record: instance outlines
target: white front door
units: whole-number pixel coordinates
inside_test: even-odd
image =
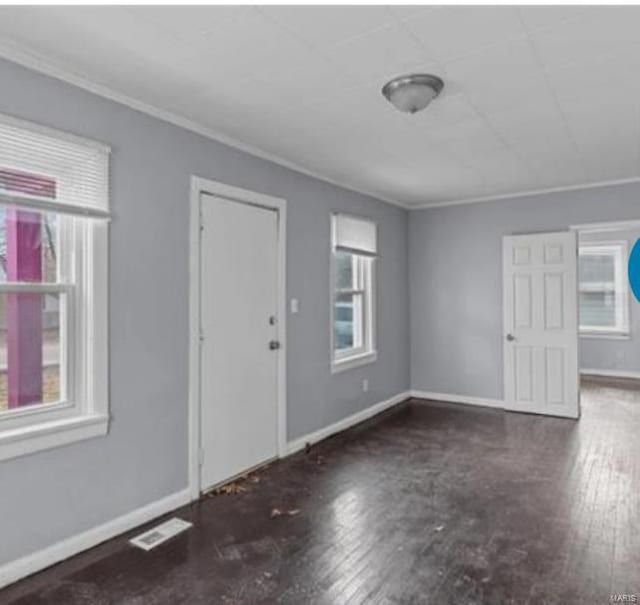
[[[577,294],[577,244],[575,232],[559,232],[504,237],[503,246],[504,334],[505,341],[504,360],[505,406],[509,410],[575,418],[579,418],[578,325]]]
[[[200,286],[201,354],[200,358],[201,394],[200,442],[201,446],[201,489],[205,490],[277,456],[277,366],[280,350],[272,348],[278,344],[277,292],[278,276],[278,211],[202,193],[200,200],[201,210]]]

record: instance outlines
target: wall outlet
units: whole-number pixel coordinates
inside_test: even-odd
[[[363,392],[368,392],[369,388],[369,382],[367,378],[364,378],[362,382],[362,388]]]
[[[290,302],[290,307],[292,315],[293,314],[297,314],[299,310],[299,304],[298,299],[293,298]]]

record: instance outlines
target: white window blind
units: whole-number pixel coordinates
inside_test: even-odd
[[[109,147],[103,144],[47,128],[8,116],[0,114],[0,201],[17,206],[28,206],[57,212],[78,214],[99,218],[109,218],[109,188],[108,177]]]
[[[627,255],[625,242],[610,242],[581,245],[579,251],[579,307],[581,332],[592,332],[622,334],[629,334],[628,306],[628,293],[626,283],[626,273]]]
[[[377,256],[377,226],[373,221],[339,213],[334,215],[333,227],[334,229],[334,242],[335,250],[366,256],[373,257]]]

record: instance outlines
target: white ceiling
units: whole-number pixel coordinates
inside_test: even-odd
[[[15,58],[16,52],[28,51],[55,68],[172,113],[331,180],[406,205],[430,204],[640,177],[640,7],[376,6],[265,6],[9,7],[0,7],[0,54]],[[397,75],[414,71],[433,72],[445,79],[445,91],[426,111],[412,116],[397,112],[379,93],[384,82]]]

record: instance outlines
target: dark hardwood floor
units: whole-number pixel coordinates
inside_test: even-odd
[[[584,381],[582,418],[579,422],[460,406],[412,401],[376,419],[258,472],[259,482],[246,481],[246,492],[210,497],[177,512],[194,523],[192,530],[148,553],[130,547],[126,539],[139,531],[113,540],[0,592],[0,602],[24,605],[123,604],[137,605],[197,603],[244,604],[471,604],[607,604],[612,594],[640,595],[640,392],[636,383]],[[271,518],[274,507],[286,514]]]

